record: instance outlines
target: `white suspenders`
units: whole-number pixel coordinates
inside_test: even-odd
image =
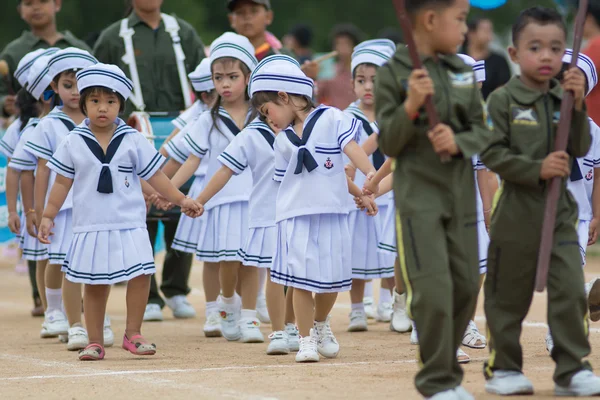
[[[130,99],[138,111],[145,111],[145,105],[134,52],[133,41],[132,39],[135,32],[133,28],[128,27],[128,18],[124,18],[121,22],[119,34],[123,39],[125,47],[125,53],[121,60],[129,67],[130,76],[133,82],[134,89],[131,94]],[[191,106],[190,89],[188,81],[184,62],[186,58],[181,45],[181,41],[178,33],[180,29],[177,19],[165,13],[161,14],[162,19],[165,24],[165,29],[170,35],[172,40],[180,82],[186,110]]]

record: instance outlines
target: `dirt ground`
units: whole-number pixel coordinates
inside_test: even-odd
[[[170,311],[165,309],[165,321],[145,324],[143,329],[146,337],[156,343],[159,351],[155,357],[137,358],[119,348],[125,320],[125,287],[114,287],[108,307],[116,337],[115,347],[107,349],[106,359],[102,362],[84,363],[77,361],[77,352],[70,352],[55,339],[39,339],[41,319],[29,317],[31,302],[27,275],[17,275],[10,261],[0,262],[0,338],[0,399],[145,399],[310,399],[389,398],[416,399],[420,398],[413,385],[413,377],[417,370],[416,347],[409,344],[409,335],[389,332],[388,324],[370,322],[368,333],[346,333],[350,303],[348,294],[341,294],[333,314],[333,329],[341,345],[341,352],[337,359],[327,360],[314,364],[295,364],[293,356],[266,356],[266,344],[227,343],[224,338],[208,339],[203,336],[204,306],[200,264],[193,270],[190,282],[193,290],[189,298],[198,312],[198,318],[184,321],[174,319]],[[546,332],[545,294],[536,295],[524,329],[525,372],[535,385],[537,398],[551,398],[553,391],[553,363],[546,351],[544,339]],[[485,393],[482,365],[489,351],[466,349],[473,361],[465,367],[465,386],[479,399],[495,398]],[[600,258],[591,258],[586,269],[587,278],[600,275]],[[594,348],[600,346],[600,324],[591,325],[591,341]],[[484,328],[485,320],[480,303],[477,320],[480,329]],[[596,351],[590,358],[592,364],[600,365],[600,357]],[[269,325],[262,327],[265,337],[269,332]]]

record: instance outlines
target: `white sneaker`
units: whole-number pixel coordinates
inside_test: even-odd
[[[41,325],[40,337],[43,338],[50,338],[57,337],[57,335],[50,335],[47,329],[46,324],[44,321]]]
[[[221,315],[217,312],[213,312],[207,316],[203,329],[204,333],[206,337],[222,337],[221,322]]]
[[[143,321],[163,321],[163,316],[162,311],[159,305],[157,304],[147,304],[145,310],[143,318]]]
[[[411,320],[412,329],[410,339],[410,344],[415,345],[419,345],[418,333],[414,322],[412,321]]]
[[[367,316],[365,312],[360,310],[353,310],[349,315],[350,321],[349,325],[347,329],[348,332],[358,332],[367,331],[368,329]]]
[[[368,319],[376,319],[377,314],[374,305],[374,301],[373,297],[364,297],[363,299],[364,309]]]
[[[600,320],[600,279],[596,278],[586,284],[585,287],[586,296],[588,300],[588,304],[590,316],[591,321],[596,322]]]
[[[475,400],[474,396],[469,392],[462,386],[459,386],[454,389],[460,400]]]
[[[175,318],[182,319],[194,318],[196,315],[196,311],[188,301],[185,295],[177,295],[170,298],[166,298],[165,302],[172,311]]]
[[[377,313],[376,320],[380,322],[390,322],[392,318],[393,310],[392,304],[388,303],[383,303],[378,305],[377,309]]]
[[[59,342],[64,343],[68,343],[68,335],[58,335],[58,338]]]
[[[290,353],[290,351],[287,332],[283,331],[277,331],[271,333],[268,337],[270,340],[267,350],[267,355],[286,355]]]
[[[295,358],[295,362],[317,362],[320,360],[317,341],[318,341],[316,334],[312,328],[309,336],[300,338],[299,343],[299,350]]]
[[[114,333],[111,327],[111,321],[109,316],[105,314],[103,330],[103,335],[104,347],[112,347],[114,344]]]
[[[80,350],[85,348],[89,343],[88,335],[86,329],[80,326],[75,326],[68,329],[68,338],[67,349],[70,351]]]
[[[406,300],[407,296],[406,293],[402,294],[398,294],[394,289],[394,301],[392,309],[392,318],[390,324],[390,330],[401,333],[408,332],[412,329],[411,321],[408,317],[406,310]]]
[[[318,342],[318,352],[325,357],[330,358],[334,358],[338,355],[339,351],[339,345],[336,339],[331,330],[330,321],[330,316],[328,316],[325,322],[314,322],[314,332],[317,338]]]
[[[586,370],[582,370],[573,376],[568,387],[563,387],[555,384],[555,396],[571,396],[575,397],[594,396],[600,395],[600,378],[596,376],[590,371]]]
[[[57,309],[45,313],[45,318],[44,322],[47,336],[41,336],[44,337],[56,337],[59,335],[68,335],[69,325],[66,317],[62,310]]]
[[[241,304],[237,302],[233,304],[228,304],[222,303],[221,306],[222,309],[220,313],[221,319],[221,331],[223,336],[229,341],[236,341],[240,339],[241,333],[239,323],[241,315]]]
[[[427,399],[432,400],[461,400],[461,399],[454,389],[445,391],[437,393],[433,396],[427,398]]]
[[[291,323],[287,323],[285,327],[285,331],[288,336],[288,340],[289,348],[291,352],[295,352],[299,351],[299,342],[300,338],[298,329],[295,324]]]
[[[459,364],[466,364],[470,362],[471,360],[470,356],[460,348],[458,348],[456,357]]]
[[[253,319],[249,318],[247,319],[241,319],[239,323],[241,337],[240,338],[240,342],[245,343],[264,343],[264,337],[260,329],[260,323],[257,319]]]
[[[465,332],[461,343],[465,346],[476,349],[482,349],[486,347],[487,343],[486,338],[479,331],[474,321],[470,321],[468,326]]]
[[[546,347],[547,351],[551,354],[554,347],[553,337],[552,336],[550,331],[548,331],[545,339]]]
[[[520,372],[518,371],[496,370],[498,371],[494,371],[493,376],[486,383],[485,388],[488,393],[505,396],[510,395],[530,395],[534,393],[534,389],[531,381]]]
[[[256,309],[258,318],[261,323],[267,324],[271,323],[266,303],[266,298],[264,294],[260,294],[257,298],[257,302]]]

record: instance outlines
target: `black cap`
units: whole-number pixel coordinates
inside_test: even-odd
[[[252,2],[256,4],[263,5],[267,10],[271,10],[270,0],[251,0]],[[240,1],[238,0],[228,0],[228,2],[227,6],[230,11],[234,11],[236,4]]]

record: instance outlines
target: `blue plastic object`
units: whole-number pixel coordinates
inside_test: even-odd
[[[473,7],[475,7],[486,10],[497,8],[505,4],[506,4],[506,0],[471,0],[470,2]]]

